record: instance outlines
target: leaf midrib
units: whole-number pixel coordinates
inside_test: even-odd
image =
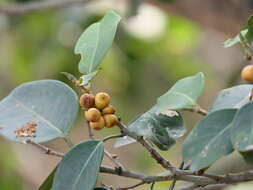
[[[66,136],[63,131],[62,131],[58,128],[55,126],[49,121],[43,117],[38,114],[40,113],[34,112],[36,111],[30,109],[30,108],[26,106],[21,102],[17,99],[13,97],[12,97],[17,103],[27,111],[32,113],[33,114],[38,118],[44,122],[50,127],[56,131],[58,132],[61,137],[65,137]]]
[[[95,153],[99,146],[100,146],[101,142],[99,143],[98,143],[96,147],[93,152],[92,152],[90,156],[87,160],[80,172],[78,176],[76,178],[74,183],[73,184],[71,189],[74,190],[83,172],[86,168],[88,164],[88,163]]]

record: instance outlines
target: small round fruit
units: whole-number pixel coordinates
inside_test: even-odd
[[[109,106],[110,100],[110,96],[106,93],[102,93],[104,92],[96,94],[95,99],[95,104],[98,109],[102,109],[106,107],[108,104]]]
[[[105,126],[106,128],[110,128],[117,124],[118,120],[118,118],[113,114],[105,114],[103,117],[105,121]]]
[[[114,114],[115,112],[115,110],[113,106],[111,105],[109,105],[105,107],[102,111],[103,114]]]
[[[93,107],[95,102],[95,98],[94,95],[86,93],[84,94],[80,97],[80,98],[79,102],[81,106],[85,108],[89,108]]]
[[[244,67],[241,73],[241,75],[242,79],[248,82],[253,82],[253,65],[248,65]]]
[[[102,117],[101,116],[97,122],[90,122],[90,127],[95,130],[100,130],[104,128],[105,124],[104,118]]]
[[[96,122],[101,118],[101,114],[99,110],[95,108],[91,108],[87,111],[85,111],[85,116],[87,120],[92,122]]]

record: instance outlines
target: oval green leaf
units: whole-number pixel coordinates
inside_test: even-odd
[[[244,105],[250,101],[250,98],[253,87],[253,85],[240,85],[231,88],[225,89],[219,92],[216,96],[212,104],[209,109],[209,113],[222,109],[235,108],[240,108]]]
[[[167,150],[174,144],[176,139],[184,135],[186,131],[185,127],[184,129],[184,124],[183,119],[179,113],[174,111],[171,112],[175,114],[171,114],[170,116],[166,115],[157,114],[157,110],[158,110],[157,106],[155,105],[147,112],[142,115],[139,116],[133,120],[128,124],[128,129],[132,132],[139,136],[143,136],[149,139],[155,144],[162,150]],[[116,140],[115,147],[118,147],[126,145],[135,142],[133,139],[131,139],[123,137]]]
[[[81,54],[81,59],[79,65],[79,71],[82,73],[89,73],[95,70],[100,63],[103,59],[108,51],[113,41],[116,32],[117,26],[121,18],[118,14],[112,11],[108,11],[105,15],[100,22],[95,23],[88,27],[81,36],[78,40],[76,45],[75,48],[75,53],[77,54]]]
[[[58,138],[62,138],[66,137],[76,118],[78,111],[78,98],[75,92],[65,84],[56,80],[40,80],[42,81],[37,81],[25,83],[15,89],[5,98],[0,103],[0,109],[2,110],[0,113],[0,134],[13,141],[19,142],[23,142],[29,139],[35,142],[40,143],[46,142]],[[36,137],[20,137],[16,138],[17,133],[15,131],[32,122],[37,124],[35,133]]]
[[[235,109],[226,109],[222,110],[219,110],[210,114],[202,119],[194,128],[184,142],[183,146],[182,151],[183,158],[185,162],[190,162],[191,164],[190,169],[196,171],[209,166],[221,157],[233,152],[233,148],[232,143],[230,139],[230,135],[232,127],[232,122],[235,114],[237,110]]]
[[[197,100],[200,96],[203,90],[204,84],[204,77],[203,73],[200,72],[193,76],[182,79],[177,82],[176,83],[169,91],[157,99],[157,104],[159,109],[159,113],[169,109],[170,110],[177,110],[187,108],[191,108],[195,106],[197,106]]]
[[[93,190],[96,184],[100,166],[103,158],[104,151],[104,147],[103,142],[94,140],[86,141],[79,144],[73,147],[63,158],[59,165],[55,175],[53,186],[53,190],[65,190],[63,189],[72,190]]]
[[[241,152],[249,152],[253,151],[253,106],[253,102],[251,102],[245,105],[239,110],[234,119],[234,122],[232,130],[231,135],[232,142],[235,147],[236,148]]]

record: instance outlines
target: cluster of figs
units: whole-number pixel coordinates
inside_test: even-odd
[[[110,104],[110,96],[106,93],[104,92],[100,92],[95,95],[88,93],[84,93],[80,98],[80,105],[84,108],[89,109],[83,113],[85,117],[89,123],[90,127],[95,130],[100,130],[104,128],[104,127],[109,128],[113,127],[117,124],[118,120],[117,116],[114,115],[115,111],[114,107]]]

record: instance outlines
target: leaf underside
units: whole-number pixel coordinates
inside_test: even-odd
[[[77,54],[81,54],[81,59],[79,65],[79,71],[82,73],[89,73],[95,70],[103,59],[108,51],[113,41],[116,32],[117,26],[121,18],[118,14],[112,11],[108,11],[105,15],[100,22],[95,23],[88,27],[81,36],[78,40],[76,45],[75,48],[75,53]]]
[[[234,87],[222,90],[217,94],[212,104],[209,109],[209,113],[222,109],[235,108],[239,109],[240,108],[247,103],[250,102],[250,98],[253,87],[253,85],[237,85],[239,86],[234,86]]]
[[[218,159],[230,153],[234,150],[230,137],[231,132],[233,124],[232,122],[237,109],[225,109],[223,110],[219,110],[212,113],[203,118],[194,128],[188,136],[184,142],[182,150],[182,153],[184,161],[192,163],[190,169],[194,170],[194,171],[202,169],[207,167],[214,163]]]
[[[162,112],[169,109],[170,110],[177,110],[187,108],[191,108],[195,106],[197,106],[197,100],[201,94],[203,90],[204,84],[204,77],[203,73],[197,73],[196,75],[184,78],[176,82],[176,84],[171,88],[170,88],[168,92],[161,96],[157,99],[157,103],[159,110],[157,111]]]
[[[2,110],[0,113],[0,134],[12,141],[21,142],[30,139],[35,142],[40,143],[46,142],[58,138],[66,137],[76,118],[78,110],[78,99],[76,93],[72,89],[62,82],[55,80],[40,80],[42,81],[37,81],[25,83],[15,89],[5,98],[0,103],[0,109]],[[15,133],[16,130],[27,126],[27,123],[31,123],[33,122],[37,125],[35,133],[36,137],[26,137],[18,136],[16,139],[17,132]]]

